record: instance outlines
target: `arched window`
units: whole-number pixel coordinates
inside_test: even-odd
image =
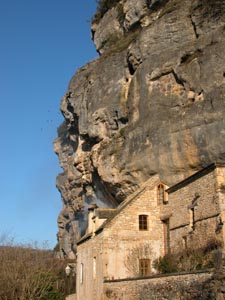
[[[148,215],[139,215],[139,230],[148,230]]]
[[[165,187],[161,182],[157,187],[157,194],[158,200],[158,204],[167,204],[168,202],[168,201],[166,197]]]

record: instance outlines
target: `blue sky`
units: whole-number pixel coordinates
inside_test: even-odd
[[[96,9],[96,0],[90,0],[82,1],[78,0],[0,0],[0,94],[1,114],[0,123],[1,133],[0,156],[0,188],[1,192],[0,205],[0,235],[7,233],[20,243],[35,241],[41,243],[45,241],[49,242],[50,248],[56,245],[57,218],[62,206],[61,197],[55,186],[55,179],[57,175],[61,171],[57,157],[53,151],[53,141],[57,136],[57,128],[63,120],[59,109],[60,101],[66,90],[72,76],[79,67],[98,57],[91,39],[90,28],[90,21]]]

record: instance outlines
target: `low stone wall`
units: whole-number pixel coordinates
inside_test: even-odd
[[[65,299],[66,300],[77,300],[76,295],[77,294],[70,294],[72,295],[68,295]]]
[[[103,300],[151,300],[195,300],[218,299],[216,298],[210,298],[211,293],[208,288],[212,286],[213,278],[213,273],[209,271],[204,272],[184,273],[149,277],[144,279],[142,278],[120,280],[106,281],[104,284],[104,291]]]

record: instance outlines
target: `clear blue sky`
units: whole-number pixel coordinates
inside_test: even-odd
[[[57,128],[63,120],[59,109],[60,101],[66,90],[72,76],[78,68],[98,56],[91,40],[90,27],[90,20],[96,9],[96,0],[91,0],[0,0],[0,99],[1,109],[0,126],[1,130],[0,159],[0,188],[1,192],[0,207],[0,235],[6,233],[15,238],[17,242],[26,243],[32,241],[49,241],[50,248],[56,245],[57,223],[57,217],[62,207],[61,197],[55,186],[56,175],[61,171],[57,157],[53,151],[53,141],[57,136]]]

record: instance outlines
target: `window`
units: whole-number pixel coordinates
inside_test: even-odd
[[[195,215],[194,208],[193,206],[190,210],[189,208],[189,215],[190,219],[189,226],[190,231],[194,231],[195,227]]]
[[[157,187],[157,194],[158,200],[158,204],[167,204],[168,202],[167,198],[166,197],[165,186],[163,184],[159,184]]]
[[[139,230],[148,230],[148,215],[139,215]]]
[[[198,207],[198,198],[200,197],[199,193],[195,193],[195,195],[190,205],[188,205],[189,215],[189,220],[190,218],[189,224],[189,228],[190,232],[195,230],[195,209],[197,205]]]
[[[80,284],[83,284],[83,275],[84,267],[83,263],[81,263],[80,268]]]
[[[96,279],[96,257],[94,257],[93,260],[93,279]]]
[[[183,245],[185,250],[187,250],[188,246],[187,245],[187,236],[183,236],[182,240],[183,238]]]
[[[166,254],[170,253],[170,221],[169,219],[165,219],[163,222],[164,232],[164,253]]]
[[[139,275],[142,276],[146,276],[150,275],[150,259],[139,259]]]

